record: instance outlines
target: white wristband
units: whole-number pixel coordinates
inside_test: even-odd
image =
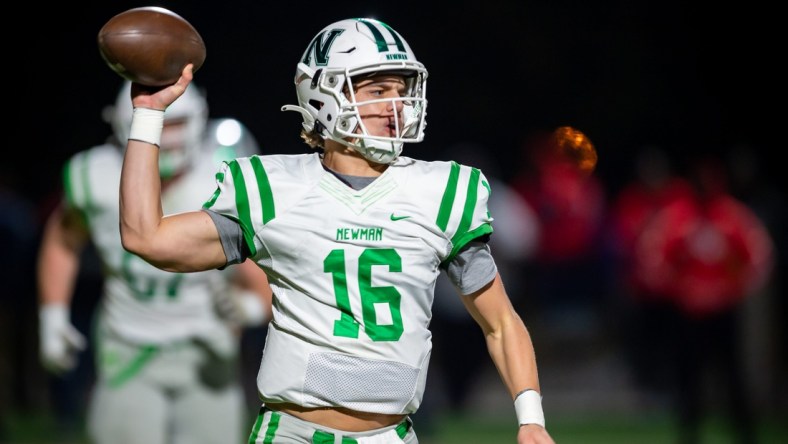
[[[138,107],[133,110],[131,125],[129,133],[129,139],[137,140],[159,146],[163,129],[164,115],[164,111]]]
[[[70,323],[70,307],[63,303],[43,303],[39,309],[39,321],[42,326],[54,326],[58,329]]]
[[[515,410],[519,425],[530,424],[537,424],[543,427],[545,426],[545,421],[541,403],[542,401],[542,396],[536,391],[532,389],[527,389],[517,395],[514,401]]]

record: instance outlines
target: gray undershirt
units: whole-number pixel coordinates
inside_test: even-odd
[[[441,266],[450,280],[461,295],[467,295],[475,292],[482,288],[493,280],[497,272],[497,267],[487,242],[482,240],[475,240],[470,242],[448,263]],[[243,262],[250,252],[245,242],[239,222],[208,209],[204,209],[215,223],[227,260],[224,267]],[[355,190],[363,189],[376,178],[372,177],[342,175],[327,169],[339,179]]]

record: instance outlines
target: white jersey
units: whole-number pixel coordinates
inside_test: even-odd
[[[452,162],[428,162],[401,157],[364,190],[353,190],[323,168],[318,154],[250,156],[226,163],[217,175],[218,189],[204,206],[239,221],[253,259],[267,272],[274,295],[273,312],[257,382],[263,402],[289,402],[308,407],[334,406],[375,413],[398,414],[415,412],[421,402],[432,345],[429,327],[434,288],[441,264],[452,259],[467,242],[492,232],[492,219],[486,208],[490,190],[480,170]]]
[[[67,205],[80,211],[89,229],[92,240],[101,259],[104,277],[104,287],[99,309],[102,325],[125,340],[138,344],[164,344],[196,337],[211,338],[217,346],[226,347],[231,339],[229,327],[215,314],[214,295],[227,290],[229,272],[216,270],[198,273],[170,273],[157,268],[122,248],[119,230],[119,183],[123,157],[122,150],[114,145],[106,144],[75,154],[65,166],[64,180]],[[212,179],[221,160],[217,160],[207,151],[187,173],[170,184],[162,193],[163,213],[170,214],[199,208],[213,188]]]

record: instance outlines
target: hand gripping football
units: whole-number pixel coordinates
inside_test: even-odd
[[[195,71],[201,67],[206,57],[206,49],[202,38],[194,27],[182,17],[169,10],[159,7],[138,7],[119,13],[106,22],[98,34],[98,44],[101,56],[111,69],[127,80],[149,86],[163,86],[175,83],[186,65],[192,62]]]

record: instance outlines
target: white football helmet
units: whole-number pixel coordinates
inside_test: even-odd
[[[302,115],[304,130],[341,143],[354,149],[367,159],[379,163],[387,164],[393,162],[401,152],[404,142],[416,143],[423,140],[426,123],[426,90],[427,70],[416,58],[410,47],[400,34],[379,20],[366,18],[340,20],[327,26],[314,37],[298,63],[295,78],[298,106],[284,105],[281,110],[299,111]],[[356,102],[353,84],[354,77],[390,71],[405,76],[407,91],[401,98]],[[397,119],[396,133],[394,137],[373,136],[367,132],[359,113],[359,106],[381,101],[402,102],[402,119]]]
[[[208,109],[207,102],[203,93],[196,85],[191,84],[182,95],[165,110],[165,128],[162,134],[159,161],[160,177],[169,178],[189,167],[192,161],[200,154],[202,141],[208,118]],[[117,96],[115,104],[108,116],[116,138],[124,147],[128,137],[133,110],[130,95],[131,82],[125,81]],[[183,122],[179,129],[167,128],[167,123]]]

